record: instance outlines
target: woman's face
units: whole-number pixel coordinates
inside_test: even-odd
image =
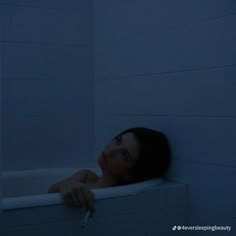
[[[98,160],[98,162],[103,171],[108,173],[118,178],[126,176],[134,165],[138,158],[139,150],[139,146],[135,136],[132,132],[127,132],[129,133],[122,134],[115,138],[106,146],[105,147]]]

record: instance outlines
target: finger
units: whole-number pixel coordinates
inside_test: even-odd
[[[92,194],[89,190],[85,189],[84,188],[83,195],[84,193],[84,197],[86,201],[87,210],[88,209],[92,212],[96,211],[95,210],[93,199],[93,195]]]
[[[95,213],[96,212],[95,203],[95,199],[94,194],[90,191],[88,191],[89,199],[92,212]]]
[[[64,203],[69,206],[70,204],[70,200],[68,195],[63,193],[60,194],[63,196]]]
[[[72,207],[74,206],[73,201],[73,200],[70,195],[69,193],[63,195],[64,202],[67,206]]]
[[[87,207],[86,203],[86,199],[83,194],[83,190],[80,186],[80,188],[77,188],[73,190],[73,195],[72,193],[73,197],[72,195],[73,199],[73,202],[79,206],[79,207],[84,208],[85,206],[85,208]]]
[[[81,205],[81,207],[86,208],[87,208],[87,204],[86,197],[84,194],[84,188],[78,188],[76,192],[76,194],[77,198]]]
[[[82,208],[82,205],[77,193],[78,189],[74,189],[71,194],[70,196],[72,200],[74,206],[81,208]]]
[[[59,192],[59,188],[57,184],[52,185],[48,190],[48,193],[52,193]]]
[[[55,188],[53,184],[48,190],[48,192],[53,192]]]
[[[90,206],[88,196],[84,188],[81,192],[84,200],[84,205],[87,210],[90,210],[91,207]]]
[[[70,197],[75,207],[76,206],[81,208],[86,207],[86,205],[85,200],[83,196],[80,188],[76,188],[75,190],[74,188],[70,194]]]

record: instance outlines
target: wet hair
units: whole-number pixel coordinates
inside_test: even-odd
[[[133,183],[146,180],[148,179],[161,177],[165,178],[165,175],[169,168],[170,167],[171,155],[170,145],[166,136],[162,132],[142,127],[136,127],[134,128],[127,129],[117,135],[115,138],[121,135],[129,132],[133,133],[139,145],[139,152],[138,159],[134,167],[131,169],[132,181],[121,184],[126,184]]]

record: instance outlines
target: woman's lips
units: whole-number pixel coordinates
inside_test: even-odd
[[[102,155],[103,159],[107,162],[108,158],[107,160],[107,156],[103,151]]]

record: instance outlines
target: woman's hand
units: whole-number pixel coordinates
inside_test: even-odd
[[[96,211],[95,206],[95,201],[94,194],[83,184],[70,178],[57,183],[53,185],[49,188],[48,193],[53,193],[60,192],[63,196],[65,204],[71,207],[74,207],[85,208],[93,213]]]

